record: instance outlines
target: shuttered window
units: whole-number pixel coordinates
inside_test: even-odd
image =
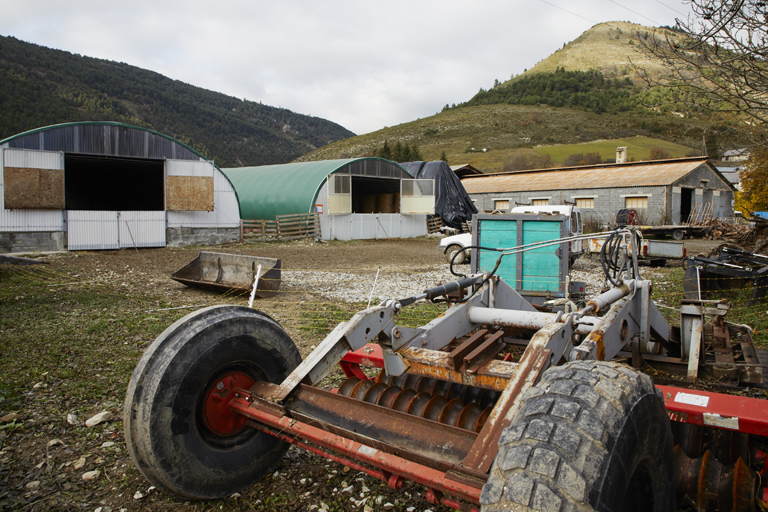
[[[648,196],[638,196],[636,197],[625,197],[625,208],[634,209],[648,209]]]
[[[595,209],[595,198],[576,198],[575,200],[577,208],[584,209]]]
[[[508,210],[509,208],[509,200],[494,200],[494,210]]]

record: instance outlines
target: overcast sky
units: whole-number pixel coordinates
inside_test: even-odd
[[[682,0],[481,0],[473,2],[450,0],[331,1],[195,0],[166,0],[118,2],[99,0],[3,0],[0,32],[28,42],[83,55],[123,62],[214,91],[334,121],[359,134],[433,115],[445,105],[469,100],[481,87],[487,88],[529,68],[595,24],[607,21],[628,21],[649,26],[671,25],[690,9]]]

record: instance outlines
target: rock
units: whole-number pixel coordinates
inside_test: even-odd
[[[80,457],[76,462],[75,460],[73,467],[75,470],[79,470],[83,468],[86,462],[86,458],[84,457]]]
[[[115,445],[115,443],[110,441],[106,441],[108,442],[104,442],[101,446],[101,448],[107,448],[111,447]]]
[[[355,498],[350,498],[350,501],[356,506],[354,507],[359,507],[366,501],[365,499],[357,500],[353,499]]]
[[[366,504],[364,508],[364,512],[373,512],[373,508],[369,505]]]
[[[306,485],[307,481],[307,479],[305,478],[303,478],[299,480],[299,483],[302,485]]]
[[[20,415],[16,413],[10,413],[0,417],[0,423],[10,423],[14,421],[22,419]]]
[[[82,476],[82,480],[85,481],[91,481],[96,479],[100,475],[100,471],[98,470],[92,470],[94,471],[89,471],[83,474]]]
[[[238,499],[242,496],[241,494],[236,492],[231,495],[230,494],[230,499]]]
[[[354,492],[354,487],[350,485],[351,486],[346,487],[341,490],[342,493],[346,492],[350,493],[350,494]]]
[[[67,418],[66,419],[68,424],[74,426],[79,424],[78,418],[75,414],[69,413],[71,414],[67,414]]]
[[[395,505],[390,502],[387,502],[381,507],[385,510],[391,510],[395,508]]]
[[[361,489],[362,494],[363,493],[367,493],[371,491],[370,490],[367,486],[363,485]]]
[[[93,427],[102,423],[104,423],[112,420],[113,416],[111,412],[107,411],[103,411],[88,419],[84,424],[88,427]]]
[[[31,481],[25,485],[25,488],[29,490],[35,490],[40,486],[41,482],[39,481]]]
[[[383,498],[385,497],[380,495],[375,498],[375,504],[379,506],[381,506],[383,503],[385,498]]]
[[[140,491],[135,491],[137,492],[133,495],[133,499],[135,500],[139,500],[144,498],[146,496]]]
[[[60,444],[64,446],[64,442],[62,440],[58,439],[54,439],[48,442],[48,447],[52,447]]]

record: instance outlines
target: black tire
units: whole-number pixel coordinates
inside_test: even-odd
[[[466,253],[461,246],[457,245],[452,245],[447,248],[445,253],[447,257],[447,260],[450,264],[453,260],[453,264],[464,264],[467,258]],[[455,259],[453,258],[456,254]]]
[[[685,231],[680,229],[678,229],[673,231],[672,236],[673,239],[679,241],[679,240],[683,240],[685,236]]]
[[[521,409],[500,437],[498,453],[480,500],[483,512],[506,510],[561,512],[570,511],[616,511],[671,512],[675,510],[675,478],[672,433],[662,398],[649,377],[624,366],[605,362],[589,361],[571,363],[547,370],[539,383],[525,394]]]
[[[205,499],[225,497],[256,482],[280,461],[288,445],[272,436],[246,425],[239,419],[237,425],[225,433],[211,429],[206,400],[214,396],[213,386],[232,374],[247,379],[280,383],[300,363],[301,357],[292,340],[278,323],[263,313],[242,306],[214,306],[191,313],[166,329],[145,352],[134,371],[126,395],[123,420],[127,447],[135,465],[154,486],[188,498]]]

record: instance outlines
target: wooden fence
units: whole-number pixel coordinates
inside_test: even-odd
[[[250,241],[282,241],[306,238],[320,238],[321,234],[319,215],[315,213],[306,214],[277,215],[275,220],[241,220],[240,228],[241,242]]]

